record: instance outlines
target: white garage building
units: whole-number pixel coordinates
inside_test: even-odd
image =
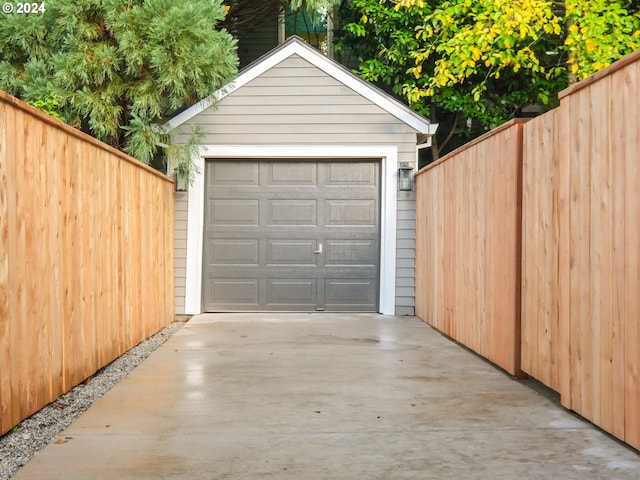
[[[417,133],[433,135],[437,127],[385,93],[367,83],[294,36],[241,72],[234,82],[170,120],[169,125],[179,142],[185,142],[193,125],[199,125],[206,133],[199,155],[194,160],[201,172],[186,193],[176,191],[176,313],[193,314],[212,311],[363,311],[402,315],[414,313],[415,192],[398,190],[398,168],[417,164]]]

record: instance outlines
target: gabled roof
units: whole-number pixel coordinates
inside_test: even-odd
[[[164,126],[169,131],[174,129],[185,123],[208,108],[278,64],[293,55],[298,55],[316,67],[369,100],[420,133],[432,135],[436,132],[437,124],[432,124],[429,120],[414,112],[409,108],[386,93],[355,75],[338,63],[330,59],[298,37],[293,35],[284,43],[251,64],[241,71],[236,79],[210,96],[202,100],[169,120]]]

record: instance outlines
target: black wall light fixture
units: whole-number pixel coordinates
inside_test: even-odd
[[[398,175],[398,191],[413,191],[413,167],[409,163],[403,162],[399,164]]]

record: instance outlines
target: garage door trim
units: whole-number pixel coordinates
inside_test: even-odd
[[[195,179],[188,192],[189,202],[187,233],[185,302],[185,314],[199,314],[202,310],[202,283],[205,191],[204,180],[205,162],[207,158],[224,158],[265,159],[288,158],[323,159],[342,159],[381,158],[381,205],[379,313],[389,315],[395,314],[396,244],[397,190],[397,166],[398,150],[396,145],[366,145],[360,146],[322,145],[278,146],[274,145],[258,146],[234,145],[202,145],[199,150],[199,155],[193,159],[201,173]]]

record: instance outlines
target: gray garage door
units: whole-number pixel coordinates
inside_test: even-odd
[[[204,262],[203,269],[203,307],[205,311],[287,310],[296,311],[377,311],[379,286],[380,229],[379,178],[380,164],[379,160],[351,161],[271,161],[216,160],[208,160],[206,167]]]

